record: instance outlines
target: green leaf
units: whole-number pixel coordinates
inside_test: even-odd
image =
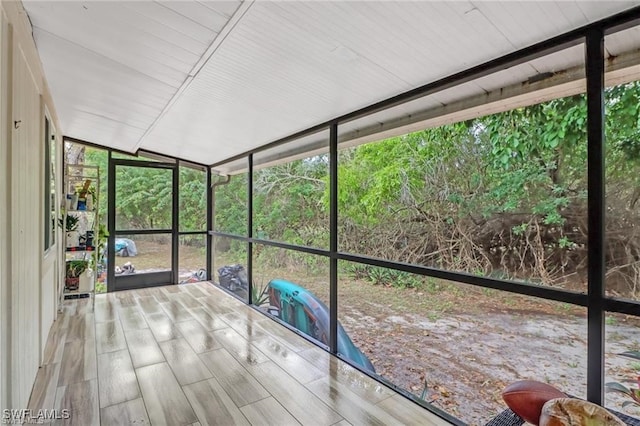
[[[622,393],[629,396],[633,396],[631,390],[617,382],[610,382],[605,384],[605,390],[608,392],[617,392]]]
[[[634,359],[640,360],[640,351],[628,351],[620,354],[618,355]]]

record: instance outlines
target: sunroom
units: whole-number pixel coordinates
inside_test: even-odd
[[[640,365],[640,10],[635,2],[476,2],[46,1],[2,2],[2,142],[0,165],[6,182],[0,186],[0,344],[0,387],[4,421],[52,416],[74,424],[487,424],[511,416],[501,392],[516,381],[529,380],[551,385],[564,393],[606,407],[630,425],[640,420],[640,401],[622,390],[636,388]],[[70,266],[79,264],[89,289],[70,281]],[[68,243],[74,217],[83,242]]]

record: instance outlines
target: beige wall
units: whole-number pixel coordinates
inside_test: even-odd
[[[25,408],[40,364],[47,336],[56,312],[56,282],[61,258],[55,245],[45,254],[44,247],[44,115],[46,109],[55,128],[60,129],[31,33],[30,24],[20,2],[2,0],[0,11],[0,244],[0,409],[9,408],[16,409]],[[56,151],[60,170],[62,145],[58,137]]]

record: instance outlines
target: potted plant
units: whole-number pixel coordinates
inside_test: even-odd
[[[88,268],[88,260],[68,260],[66,263],[66,269],[65,286],[67,290],[71,291],[78,290],[80,278],[81,274]]]
[[[64,218],[64,214],[59,220],[59,226],[64,228],[66,233],[66,247],[71,248],[79,246],[79,234],[77,230],[79,223],[79,217],[69,214],[66,215],[66,221]]]

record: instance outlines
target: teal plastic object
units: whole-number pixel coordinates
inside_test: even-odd
[[[302,332],[327,345],[329,344],[329,308],[311,292],[303,287],[283,279],[274,279],[269,282],[268,290],[270,307],[269,312]],[[340,323],[338,323],[338,353],[361,367],[371,372],[375,372],[373,365],[367,357],[352,341]]]

